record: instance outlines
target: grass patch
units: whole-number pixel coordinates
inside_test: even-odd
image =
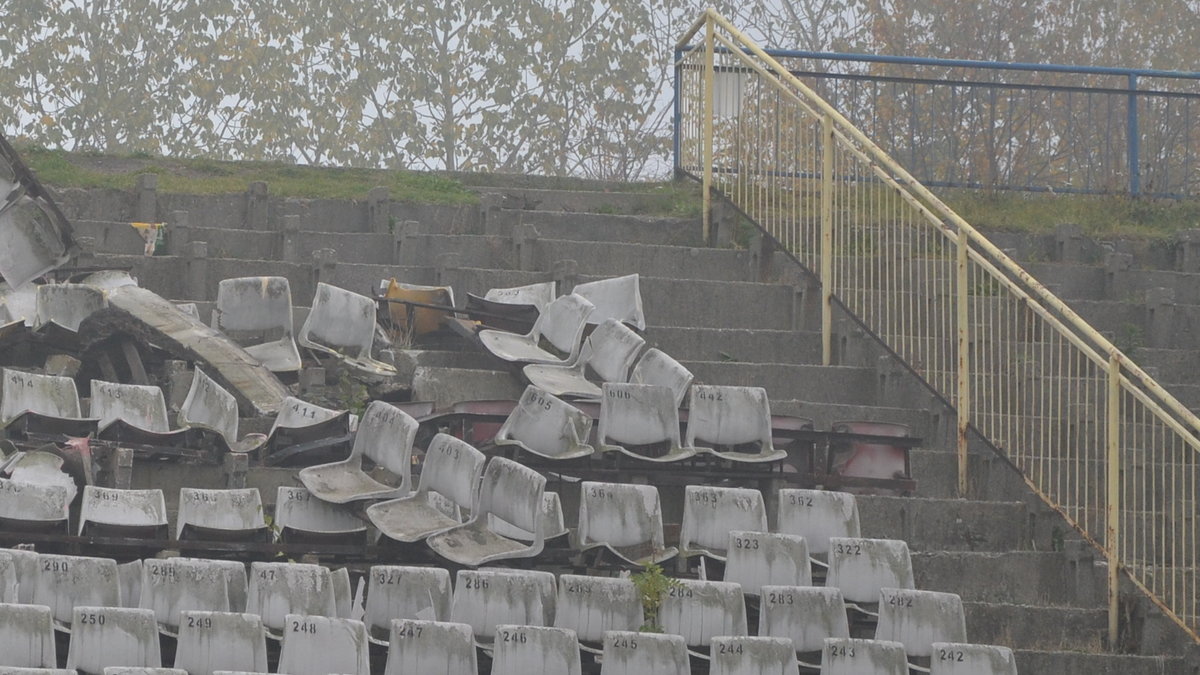
[[[939,197],[975,228],[1025,232],[1037,234],[1053,232],[1056,226],[1069,223],[1078,224],[1086,235],[1097,238],[1114,238],[1162,239],[1171,237],[1181,231],[1200,227],[1200,200],[1135,199],[1123,196],[1066,195],[958,190],[938,190]]]

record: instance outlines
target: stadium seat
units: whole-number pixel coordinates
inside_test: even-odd
[[[597,324],[611,318],[633,326],[640,331],[645,329],[645,321],[640,290],[638,273],[600,280],[575,285],[572,292],[587,299],[596,308],[588,320],[590,324]]]
[[[217,560],[201,558],[187,558],[181,557],[174,560],[198,562],[219,569],[224,574],[226,587],[228,595],[228,606],[230,612],[238,613],[246,611],[248,584],[246,566],[243,562],[228,560]]]
[[[77,490],[73,483],[49,485],[0,478],[0,527],[7,531],[16,531],[67,534],[69,508]],[[43,455],[48,453],[33,453]]]
[[[198,367],[194,370],[192,384],[178,414],[180,426],[203,430],[211,434],[215,434],[215,440],[224,450],[241,453],[248,452],[256,449],[266,441],[266,436],[262,434],[248,434],[246,438],[239,440],[238,431],[238,407],[235,397],[213,380]]]
[[[829,541],[831,537],[857,538],[861,536],[859,515],[855,495],[847,493],[819,490],[781,489],[778,496],[777,527],[778,532],[804,537],[808,547],[810,558],[825,566],[829,558]]]
[[[559,495],[555,492],[545,491],[542,497],[541,535],[545,545],[556,543],[568,536],[569,532],[565,524],[565,520]],[[531,543],[535,538],[532,533],[512,525],[502,520],[491,512],[488,516],[488,527],[493,533],[507,538]]]
[[[757,489],[688,485],[685,489],[685,500],[681,527],[679,548],[681,557],[704,556],[723,562],[728,554],[729,534],[733,530],[749,532],[768,532],[768,524],[764,501],[761,493]]]
[[[825,639],[830,637],[850,638],[849,625],[843,597],[839,588],[829,587],[762,586],[760,597],[758,635],[791,639],[796,653],[805,655],[806,665],[811,668],[818,668]]]
[[[462,521],[461,513],[471,511],[474,507],[478,483],[484,467],[485,456],[472,446],[448,434],[438,433],[430,442],[425,454],[417,491],[409,496],[374,504],[366,509],[366,515],[382,535],[396,541],[408,543],[421,541],[430,535],[460,525]],[[432,491],[451,503],[450,515],[436,507],[430,500]]]
[[[389,646],[385,675],[406,675],[422,673],[474,675],[478,670],[476,649],[470,626],[466,624],[412,619],[395,619],[390,622],[388,642]]]
[[[697,647],[707,652],[712,637],[747,635],[747,619],[744,597],[739,584],[723,582],[678,579],[663,599],[659,617],[664,632],[683,636],[685,642],[695,656],[706,660],[709,655],[696,652]]]
[[[832,475],[856,478],[865,478],[885,481],[909,476],[908,450],[906,445],[894,442],[869,441],[864,439],[839,439],[835,437],[831,440],[827,458],[827,472]],[[890,423],[852,421],[832,423],[831,430],[836,434],[856,434],[900,439],[911,437],[911,429],[906,425]]]
[[[279,639],[285,628],[284,618],[289,614],[336,616],[336,602],[331,574],[328,568],[319,565],[295,563],[253,562],[251,566],[246,606],[247,612],[260,616],[270,638]]]
[[[677,548],[665,546],[662,509],[658,490],[655,486],[618,483],[587,482],[581,484],[577,536],[577,547],[583,551],[602,548],[625,564],[639,567],[668,560],[677,554]]]
[[[70,626],[74,618],[73,609],[78,606],[118,607],[120,603],[120,590],[117,563],[110,559],[62,555],[40,554],[38,560],[38,573],[32,600],[33,604],[50,607],[58,627],[64,629]]]
[[[0,605],[0,626],[4,626],[0,633],[0,666],[31,668],[53,668],[57,666],[53,623],[50,609],[44,606],[6,603]]]
[[[693,385],[691,389],[690,406],[688,413],[685,445],[700,452],[706,452],[733,462],[775,462],[787,457],[786,451],[774,449],[770,408],[766,390],[760,387]],[[752,445],[758,446],[752,451],[742,451]]]
[[[588,317],[594,309],[592,304],[578,295],[571,294],[560,297],[549,304],[539,316],[529,333],[523,335],[500,330],[484,329],[478,333],[479,340],[488,352],[503,360],[510,362],[568,365],[575,364],[581,349],[581,338]],[[560,357],[544,349],[540,346],[543,339],[566,357]]]
[[[730,636],[717,636],[710,641],[710,675],[795,675],[798,670],[796,653],[789,639],[772,637]]]
[[[482,477],[476,509],[467,523],[435,534],[426,539],[427,545],[440,556],[461,565],[476,566],[499,560],[534,557],[543,550],[543,496],[546,478],[530,468],[499,456],[490,459]],[[533,541],[529,543],[501,536],[488,528],[488,514],[493,514],[511,525],[534,535]]]
[[[484,299],[498,303],[518,305],[531,305],[537,308],[539,313],[545,309],[555,298],[555,281],[538,283],[515,287],[489,289],[484,295]]]
[[[75,381],[71,378],[31,373],[0,367],[0,427],[12,432],[29,433],[62,434],[75,437],[82,437],[94,433],[97,428],[97,420],[82,417]]]
[[[589,398],[600,398],[601,388],[587,378],[591,373],[602,382],[626,382],[634,362],[645,344],[645,339],[615,319],[608,319],[599,325],[584,341],[578,358],[573,365],[529,364],[523,367],[523,375],[533,385],[548,393],[558,396]]]
[[[74,478],[63,469],[64,459],[61,455],[39,450],[22,453],[14,459],[7,469],[13,482],[20,484],[30,484],[44,486],[57,486],[65,488],[69,491],[72,501],[77,493],[77,486]]]
[[[664,386],[621,383],[603,383],[597,442],[600,452],[619,452],[638,459],[656,462],[680,461],[696,454],[694,449],[682,447],[677,408],[672,391]]]
[[[393,278],[388,282],[384,297],[391,302],[387,302],[388,315],[401,343],[410,341],[440,330],[444,319],[453,315],[452,309],[455,305],[453,289],[447,286],[428,286],[402,283]],[[434,305],[431,307],[421,305]]]
[[[353,513],[343,507],[320,500],[303,487],[280,486],[277,490],[273,524],[279,541],[347,544],[360,543],[365,539],[367,525]]]
[[[0,664],[0,675],[78,675],[77,671],[73,669],[41,668],[7,667]]]
[[[107,667],[124,666],[158,668],[162,667],[159,638],[153,611],[149,610],[100,606],[79,605],[72,612],[71,636],[66,665],[67,669],[76,669],[81,674],[101,675]]]
[[[450,616],[450,606],[452,594],[450,574],[444,568],[377,565],[369,569],[365,614],[365,620],[371,640],[380,644],[387,640],[394,620],[448,621]]]
[[[143,563],[139,608],[153,610],[161,632],[168,635],[176,635],[183,624],[182,612],[194,611],[230,612],[230,606],[227,571],[211,561],[188,558],[173,558],[159,559],[147,558]]]
[[[352,367],[370,374],[384,377],[397,375],[394,366],[372,359],[372,348],[376,327],[376,302],[371,298],[324,283],[318,283],[310,311],[297,337],[298,345],[330,355]]]
[[[91,392],[90,411],[92,416],[99,419],[98,437],[102,439],[168,446],[184,444],[187,433],[187,429],[171,430],[165,401],[161,387],[113,383],[92,379],[90,387]]]
[[[252,614],[237,614],[224,611],[186,611],[180,615],[179,632],[175,654],[175,668],[185,669],[189,675],[210,675],[217,670],[251,670],[266,671],[266,633],[263,628],[263,620]]]
[[[36,326],[41,331],[50,324],[72,332],[77,332],[81,323],[91,315],[107,306],[107,301],[104,291],[91,285],[71,283],[52,283],[38,286],[36,293]]]
[[[571,405],[533,385],[528,385],[522,395],[517,405],[494,436],[493,441],[497,447],[515,447],[544,459],[561,460],[574,459],[587,456],[594,452],[588,442],[593,422],[590,416]]]
[[[31,328],[36,325],[37,317],[37,306],[36,302],[38,286],[32,283],[26,283],[15,289],[5,282],[0,281],[0,316],[4,317],[6,321],[19,321]]]
[[[335,601],[335,616],[341,618],[351,618],[359,621],[362,616],[361,604],[358,608],[358,616],[354,616],[355,612],[355,599],[348,568],[343,567],[331,571],[331,580]]]
[[[892,588],[883,588],[879,595],[879,617],[875,634],[875,639],[899,642],[904,645],[906,654],[910,657],[931,657],[933,653],[932,643],[937,642],[963,643],[967,641],[964,610],[961,599],[957,594]]]
[[[601,675],[643,675],[649,673],[656,675],[690,675],[691,670],[687,647],[682,636],[628,631],[610,631],[604,635]]]
[[[554,624],[558,628],[570,629],[576,633],[581,649],[600,654],[606,631],[638,631],[644,623],[641,597],[633,581],[627,578],[620,578],[562,574],[559,578]]]
[[[0,603],[20,603],[19,590],[19,572],[15,557],[8,550],[0,549]]]
[[[298,460],[302,462],[314,452],[325,452],[331,447],[341,447],[344,442],[349,440],[352,417],[349,411],[330,409],[289,396],[283,399],[268,435],[266,443],[269,456],[267,461],[272,464],[281,464]]]
[[[553,574],[549,572],[502,569],[460,570],[456,576],[450,611],[450,621],[470,625],[476,642],[483,647],[490,647],[498,624],[553,625],[555,619],[557,583]]]
[[[882,588],[914,589],[913,571],[907,542],[896,540],[831,537],[830,542],[829,569],[825,586],[840,588],[847,603],[877,603]]]
[[[365,627],[362,622],[349,619],[287,614],[277,672],[292,675],[329,675],[334,673],[353,675],[370,675],[369,644]]]
[[[929,675],[1017,675],[1018,672],[1013,651],[1009,647],[945,642],[935,642],[931,645],[932,651]]]
[[[216,302],[211,315],[211,326],[221,331],[242,346],[246,352],[260,361],[264,367],[274,372],[294,372],[301,368],[301,360],[294,338],[292,301],[289,283],[287,277],[243,277],[222,280],[218,286]]]
[[[794,535],[749,531],[731,530],[728,536],[724,581],[739,583],[746,595],[758,596],[762,586],[810,586],[812,582],[811,568],[805,540]]]
[[[18,601],[22,604],[33,604],[34,589],[37,585],[37,578],[39,574],[38,554],[33,551],[9,548],[0,550],[8,555],[13,562],[18,584]]]
[[[910,671],[903,645],[899,643],[853,638],[826,638],[822,654],[821,675],[908,675]]]
[[[418,423],[404,412],[385,402],[377,400],[369,404],[359,424],[350,455],[346,460],[304,468],[298,474],[305,487],[316,496],[325,501],[341,504],[367,499],[382,499],[406,496],[411,490],[411,461],[412,445],[418,429]],[[399,479],[400,485],[395,487],[378,482],[363,470],[363,457],[390,472]]]
[[[267,541],[270,537],[270,531],[265,521],[261,496],[257,488],[234,489],[206,489],[180,488],[176,532],[176,539],[258,541]]]
[[[129,562],[118,565],[118,578],[120,598],[120,606],[128,608],[138,608],[140,604],[143,570],[143,560],[135,559]]]
[[[78,530],[80,535],[125,537],[130,538],[166,538],[168,530],[167,512],[162,489],[124,490],[87,485],[84,489]]]
[[[542,626],[504,624],[496,627],[491,675],[581,675],[581,664],[579,646],[575,633],[569,630]]]

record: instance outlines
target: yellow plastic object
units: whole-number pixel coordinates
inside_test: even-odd
[[[422,286],[399,283],[394,277],[390,281],[386,295],[386,299],[402,301],[389,303],[388,312],[393,324],[401,334],[414,338],[440,330],[443,320],[451,315],[450,308],[454,307],[453,292],[449,287]],[[437,305],[446,309],[421,306],[422,305]]]

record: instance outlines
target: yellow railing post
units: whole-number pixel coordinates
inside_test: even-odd
[[[833,174],[835,138],[833,119],[826,114],[822,119],[822,142],[821,225],[820,279],[821,287],[821,308],[822,364],[827,366],[832,364],[833,233]]]
[[[956,292],[957,366],[956,406],[957,420],[958,497],[965,498],[968,493],[968,432],[971,411],[970,370],[969,351],[970,347],[968,270],[969,252],[969,239],[966,230],[960,227],[957,234]]]
[[[713,170],[713,127],[715,72],[714,57],[714,22],[709,17],[705,22],[705,59],[704,82],[704,103],[702,129],[702,159],[703,163],[702,182],[702,237],[705,245],[711,245],[711,222]]]
[[[1119,629],[1119,573],[1121,565],[1120,532],[1120,453],[1121,431],[1120,424],[1121,370],[1119,356],[1115,351],[1109,357],[1106,425],[1107,435],[1106,479],[1107,485],[1106,514],[1106,533],[1105,542],[1108,578],[1108,646],[1110,650],[1116,648]]]

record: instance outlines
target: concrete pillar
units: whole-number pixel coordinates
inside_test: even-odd
[[[280,251],[279,256],[282,261],[296,263],[301,262],[301,255],[299,237],[299,215],[286,215],[281,218],[282,228],[280,232]]]
[[[1110,252],[1105,255],[1105,297],[1110,300],[1119,300],[1128,295],[1131,289],[1130,278],[1130,271],[1133,265],[1133,258],[1131,254],[1125,253]]]
[[[246,479],[249,463],[247,454],[233,453],[227,453],[223,459],[223,467],[226,478],[226,489],[244,489],[246,486]]]
[[[367,197],[367,221],[368,231],[377,234],[387,234],[392,228],[390,217],[390,200],[388,187],[378,186],[370,190]]]
[[[206,301],[210,299],[208,295],[208,258],[209,254],[207,241],[193,241],[188,243],[185,254],[187,270],[186,299],[197,301]]]
[[[311,256],[313,287],[315,288],[316,284],[321,282],[328,283],[332,283],[333,275],[337,264],[336,253],[335,249],[323,248],[312,252]]]
[[[439,254],[435,260],[435,285],[451,285],[447,282],[448,276],[448,271],[456,269],[460,266],[460,258],[459,254],[455,252]]]
[[[536,249],[539,232],[531,225],[522,223],[517,225],[513,231],[513,255],[517,265],[516,269],[524,271],[530,271],[535,269]]]
[[[79,248],[79,253],[76,259],[76,266],[83,268],[97,266],[97,259],[95,251],[96,245],[95,237],[87,236],[76,237],[76,241]]]
[[[480,218],[482,222],[484,234],[491,235],[496,235],[501,234],[501,216],[503,199],[502,195],[489,193],[481,195],[479,204]]]
[[[1179,232],[1176,236],[1176,269],[1181,272],[1190,273],[1200,272],[1200,229],[1190,229]]]
[[[183,255],[190,240],[190,234],[189,211],[177,210],[169,213],[167,235],[167,249],[169,255]]]
[[[109,467],[111,487],[118,489],[130,489],[132,482],[132,472],[134,457],[133,449],[127,448],[116,448],[110,457],[110,463]]]
[[[326,385],[326,370],[322,367],[308,367],[300,371],[299,378],[300,394],[322,394]]]
[[[1083,234],[1082,229],[1078,224],[1060,224],[1055,229],[1055,260],[1061,262],[1085,262],[1086,239]]]
[[[418,234],[419,223],[416,221],[403,221],[393,229],[392,233],[393,239],[393,262],[398,265],[412,264],[417,266],[421,265],[423,261],[415,260],[408,252],[408,243],[413,235]]]
[[[749,247],[749,274],[748,281],[762,283],[770,283],[774,275],[774,266],[776,246],[772,238],[755,229]]]
[[[245,229],[260,231],[267,230],[268,214],[268,184],[264,181],[254,181],[249,184],[247,192]]]
[[[571,293],[578,282],[579,275],[577,261],[569,259],[555,261],[552,268],[553,278],[558,284],[558,292],[559,296]]]
[[[1146,290],[1145,305],[1147,314],[1146,321],[1146,346],[1158,348],[1165,348],[1170,346],[1174,323],[1176,304],[1173,289],[1157,287]],[[1119,337],[1118,346],[1122,347]]]
[[[136,185],[135,211],[134,216],[136,222],[158,222],[157,185],[157,174],[141,174],[137,176]]]

